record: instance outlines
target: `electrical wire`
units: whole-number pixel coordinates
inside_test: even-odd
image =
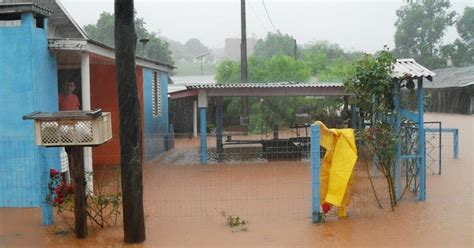
[[[262,0],[262,3],[264,7],[266,13],[270,23],[271,23],[271,24],[273,28],[275,33],[278,33],[277,30],[274,25],[267,9],[265,4],[264,0]]]
[[[254,8],[253,7],[251,2],[250,1],[248,2],[251,9],[254,15],[258,21],[261,25],[264,30],[268,33],[268,30],[261,20],[258,16]]]

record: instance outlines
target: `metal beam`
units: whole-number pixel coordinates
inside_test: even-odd
[[[344,87],[300,87],[294,88],[283,87],[279,88],[231,88],[209,89],[205,89],[208,96],[251,96],[257,97],[274,96],[345,96],[349,94],[345,92]]]

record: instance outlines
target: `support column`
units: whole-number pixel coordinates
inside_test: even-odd
[[[196,99],[193,103],[193,137],[198,137],[198,105]]]
[[[455,129],[453,133],[453,147],[454,159],[458,159],[459,155],[458,156],[459,151],[458,146],[459,146],[458,142],[459,144],[459,137],[458,139],[459,133],[458,129]]]
[[[85,52],[81,54],[81,81],[82,103],[82,110],[91,110],[90,84],[90,58],[88,53]],[[93,183],[92,176],[88,176],[87,174],[94,172],[93,171],[92,154],[92,147],[84,147],[83,150],[84,150],[83,155],[84,166],[86,174],[87,185],[87,192],[93,192]]]
[[[223,116],[223,98],[222,96],[218,96],[214,99],[216,99],[216,141],[218,160],[222,162],[223,145],[222,136]]]
[[[395,132],[397,136],[396,151],[395,171],[396,193],[396,199],[400,199],[402,191],[401,170],[401,150],[400,127],[401,123],[400,118],[401,118],[400,111],[401,106],[400,105],[400,85],[398,81],[396,81],[395,84],[395,91],[393,97],[394,97],[395,113],[396,114],[395,119]]]
[[[206,122],[207,102],[207,96],[205,91],[200,91],[198,97],[198,105],[200,114],[201,144],[201,164],[207,164],[207,137]]]
[[[320,165],[320,128],[319,124],[312,124],[311,127],[311,141],[310,152],[311,174],[312,201],[312,207],[311,214],[313,223],[319,222],[321,221],[320,210]]]
[[[356,107],[354,105],[350,105],[351,117],[351,128],[355,129],[356,131],[358,128],[356,123]]]
[[[48,203],[44,200],[44,198],[49,192],[48,184],[50,180],[50,174],[49,167],[45,165],[44,164],[41,168],[41,179],[40,194],[42,198],[40,202],[40,206],[42,211],[42,224],[45,225],[51,225],[54,223],[53,210],[52,205]]]
[[[424,118],[424,100],[423,79],[419,77],[417,85],[418,97],[417,95],[418,101],[418,156],[419,154],[418,160],[420,180],[419,195],[419,201],[425,201],[426,197],[426,166],[425,141]]]

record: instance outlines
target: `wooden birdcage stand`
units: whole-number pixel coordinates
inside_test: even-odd
[[[65,147],[68,155],[69,165],[72,174],[74,195],[74,212],[76,237],[83,240],[87,235],[87,213],[86,209],[87,205],[86,180],[83,153],[83,147],[100,145],[111,139],[111,118],[110,113],[104,113],[100,109],[92,111],[66,111],[49,113],[35,112],[24,116],[23,119],[32,119],[35,121],[36,139],[36,144],[41,146],[52,147]]]

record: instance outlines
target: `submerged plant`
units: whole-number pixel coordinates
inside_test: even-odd
[[[239,216],[238,215],[236,216],[228,214],[224,211],[221,211],[221,215],[226,219],[226,224],[230,227],[234,229],[234,231],[248,231],[248,229],[246,225],[248,224],[248,221],[245,220]]]
[[[396,60],[387,49],[382,51],[378,57],[367,55],[355,64],[354,73],[343,82],[348,92],[352,94],[351,100],[360,110],[361,119],[370,121],[370,128],[359,130],[357,134],[359,141],[364,144],[366,153],[363,157],[367,166],[370,164],[367,160],[375,157],[377,166],[387,180],[388,188],[392,210],[397,203],[395,192],[395,176],[393,175],[396,155],[396,146],[400,134],[396,132],[394,123],[395,117],[395,110],[393,98],[394,94],[400,86],[397,80],[392,79],[391,74]]]
[[[86,208],[86,212],[89,222],[93,226],[97,226],[101,228],[111,227],[117,224],[117,221],[120,214],[121,199],[121,193],[117,191],[111,193],[106,188],[110,185],[105,185],[101,180],[97,180],[100,181],[96,183],[95,192],[88,191],[86,200],[87,204]],[[74,208],[73,189],[72,184],[68,184],[64,182],[58,170],[50,169],[50,181],[48,185],[48,194],[45,201],[56,209],[57,215],[62,221],[61,224],[57,223],[53,226],[53,233],[60,235],[64,235],[75,231],[74,228]],[[87,181],[92,180],[93,173],[91,172],[86,173]],[[116,186],[118,187],[118,182]]]

